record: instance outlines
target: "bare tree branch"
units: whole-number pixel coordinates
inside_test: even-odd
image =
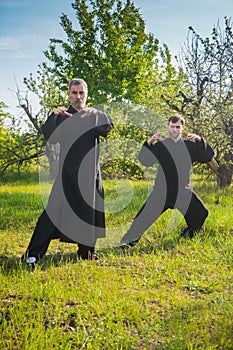
[[[176,110],[178,113],[183,114],[183,113],[182,109],[181,109],[177,106],[173,104],[162,94],[161,97],[166,103],[168,106],[174,110]]]
[[[45,151],[40,151],[30,156],[18,159],[15,159],[11,161],[3,167],[0,173],[0,176],[2,176],[5,172],[9,166],[16,164],[17,164],[21,165],[23,162],[33,159],[38,158],[44,155],[45,153]]]

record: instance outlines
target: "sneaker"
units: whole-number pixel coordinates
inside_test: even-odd
[[[99,260],[99,257],[97,253],[95,251],[92,256],[92,260],[97,260],[95,261]]]
[[[35,267],[36,262],[36,258],[34,257],[28,257],[26,260],[27,265],[31,268],[34,269]]]

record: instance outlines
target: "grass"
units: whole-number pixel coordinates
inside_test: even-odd
[[[228,350],[233,349],[233,240],[232,187],[221,190],[217,189],[212,178],[208,182],[200,178],[195,178],[194,186],[209,208],[210,214],[201,232],[191,240],[180,239],[179,233],[184,224],[183,219],[174,211],[168,211],[146,232],[137,246],[129,252],[121,250],[113,245],[123,234],[147,196],[148,184],[144,182],[134,182],[119,184],[115,181],[105,181],[107,211],[108,245],[98,247],[100,259],[96,261],[77,261],[75,245],[53,241],[46,256],[36,268],[34,272],[29,271],[20,261],[20,257],[26,248],[36,221],[42,209],[42,202],[38,180],[34,177],[24,177],[11,181],[2,181],[0,190],[1,234],[0,263],[1,267],[0,282],[0,349],[25,350],[38,349],[90,349],[99,350],[106,349],[173,350],[216,349]],[[111,235],[115,235],[112,242]]]

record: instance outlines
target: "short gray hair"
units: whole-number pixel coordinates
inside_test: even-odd
[[[73,85],[78,85],[82,84],[86,87],[87,91],[88,89],[86,81],[80,78],[75,78],[71,80],[69,84],[69,91]]]

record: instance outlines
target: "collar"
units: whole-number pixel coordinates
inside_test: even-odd
[[[183,142],[184,140],[182,136],[178,141],[176,141],[170,137],[167,139],[174,144],[178,144]]]

